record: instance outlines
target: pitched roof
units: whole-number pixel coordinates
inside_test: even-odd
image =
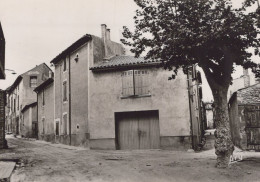
[[[18,84],[19,84],[23,77],[20,75],[16,78],[16,79],[14,83],[5,90],[9,93],[10,93],[15,89]]]
[[[63,51],[50,62],[54,64],[60,61],[65,56],[69,53],[74,51],[75,50],[79,47],[86,43],[87,42],[92,39],[92,36],[90,34],[86,34],[71,45]]]
[[[23,112],[29,108],[30,107],[36,106],[37,104],[37,102],[32,102],[32,103],[25,105],[21,111],[22,112]]]
[[[48,79],[34,89],[35,92],[38,92],[45,88],[53,82],[55,80],[52,78],[50,78]]]
[[[13,91],[23,78],[24,75],[28,72],[36,68],[37,67],[41,66],[42,65],[46,65],[47,68],[51,71],[52,71],[46,63],[42,63],[39,65],[35,65],[37,66],[23,73],[18,76],[13,84],[6,89],[7,92],[10,93]]]
[[[161,62],[150,60],[146,60],[143,58],[138,58],[131,56],[119,55],[121,56],[115,56],[109,59],[102,62],[101,63],[90,68],[90,70],[96,71],[101,70],[115,69],[120,68],[131,67],[135,67],[153,65],[159,65],[160,63]]]

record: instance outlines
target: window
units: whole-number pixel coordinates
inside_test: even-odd
[[[123,96],[140,95],[145,95],[149,94],[148,72],[145,70],[131,70],[127,71],[124,71],[122,74],[122,94]]]
[[[14,99],[14,108],[13,109],[15,113],[16,111],[16,99]]]
[[[18,96],[18,100],[17,103],[18,101],[17,107],[18,112],[19,110],[19,94]]]
[[[45,118],[43,116],[42,121],[42,134],[45,134]]]
[[[55,133],[58,137],[59,133],[59,121],[57,119],[56,124],[56,128]]]
[[[31,76],[30,79],[30,87],[35,88],[33,87],[37,87],[37,76]]]
[[[63,71],[65,72],[67,68],[66,61],[66,57],[63,61]]]
[[[42,106],[46,105],[45,104],[45,91],[43,89],[42,94]]]
[[[11,96],[11,111],[13,111],[13,98]]]
[[[67,81],[64,81],[63,84],[63,101],[67,101]]]
[[[63,134],[66,135],[67,135],[67,113],[65,114],[63,114]]]

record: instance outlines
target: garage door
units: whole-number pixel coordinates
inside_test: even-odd
[[[159,120],[158,111],[143,111],[141,112],[132,112],[116,113],[116,133],[118,149],[155,149],[159,148],[160,141],[159,128]]]

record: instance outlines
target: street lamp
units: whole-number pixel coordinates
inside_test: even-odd
[[[7,71],[12,71],[11,75],[12,74],[15,75],[16,73],[14,70],[10,69],[4,69]]]

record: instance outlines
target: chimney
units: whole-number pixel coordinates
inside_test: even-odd
[[[110,29],[106,29],[106,36],[107,40],[110,40]]]
[[[248,69],[243,69],[243,75],[244,83],[244,87],[246,87],[250,86],[250,77],[248,73]]]
[[[104,42],[105,42],[106,38],[107,29],[106,26],[107,28],[106,24],[101,24],[101,36]]]

